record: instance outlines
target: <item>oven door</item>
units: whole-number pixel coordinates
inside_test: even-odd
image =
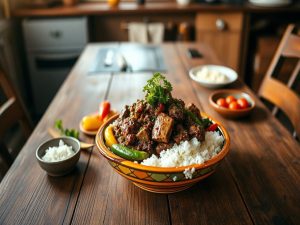
[[[77,60],[81,52],[82,51],[78,51],[66,52],[30,52],[30,55],[28,56],[29,62],[30,77],[35,110],[37,114],[41,114],[44,112],[61,85],[69,73],[71,69]]]

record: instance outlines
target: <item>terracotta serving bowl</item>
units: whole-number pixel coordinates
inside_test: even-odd
[[[226,89],[224,90],[219,90],[212,93],[209,98],[209,101],[212,107],[219,113],[223,116],[229,118],[238,118],[246,116],[253,110],[255,106],[255,102],[253,98],[248,94],[247,93],[236,90],[230,89]],[[245,98],[248,102],[250,105],[250,107],[243,109],[235,109],[237,110],[230,109],[223,107],[220,106],[216,103],[219,98],[225,98],[230,95],[231,95],[235,97],[236,99],[241,98]]]
[[[214,122],[219,123],[219,130],[223,136],[225,141],[221,150],[216,156],[202,164],[194,164],[189,166],[175,167],[155,167],[142,165],[122,158],[112,153],[105,143],[104,136],[104,129],[110,124],[119,116],[115,115],[100,128],[96,136],[96,143],[100,152],[108,161],[115,171],[127,179],[133,182],[137,186],[147,191],[158,193],[172,193],[184,190],[190,187],[194,184],[212,174],[225,156],[226,156],[229,150],[230,140],[229,136],[225,128],[220,123],[209,117]],[[186,179],[183,173],[186,169],[190,169],[195,168],[192,179]],[[176,176],[176,181],[172,180]]]

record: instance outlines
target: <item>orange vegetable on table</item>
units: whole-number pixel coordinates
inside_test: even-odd
[[[110,103],[108,101],[104,101],[100,104],[99,109],[99,116],[100,120],[102,120],[109,114],[110,110]]]
[[[103,121],[99,119],[99,116],[95,114],[96,115],[91,115],[85,116],[82,120],[82,126],[85,130],[90,131],[97,131],[100,127],[102,125]]]

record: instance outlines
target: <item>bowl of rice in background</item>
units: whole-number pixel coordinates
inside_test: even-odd
[[[211,175],[219,165],[222,160],[228,154],[230,143],[230,139],[227,131],[221,124],[203,113],[201,113],[202,117],[208,118],[214,123],[218,123],[218,129],[214,132],[206,132],[205,137],[205,141],[201,143],[195,139],[188,141],[181,142],[179,145],[175,145],[170,149],[162,151],[159,156],[154,155],[140,162],[135,162],[124,159],[116,155],[106,146],[104,136],[104,131],[108,125],[112,123],[117,119],[119,115],[116,115],[112,117],[102,125],[97,134],[95,140],[100,154],[104,156],[115,171],[127,179],[133,182],[137,186],[147,191],[158,193],[172,193],[184,190],[190,187],[201,180]]]
[[[80,157],[80,142],[76,139],[72,137],[60,137],[58,138],[54,138],[46,141],[39,146],[36,151],[36,157],[38,162],[42,169],[46,171],[48,175],[53,176],[62,176],[67,174],[71,172],[75,167]]]
[[[190,78],[196,82],[200,85],[204,87],[210,88],[214,88],[212,89],[223,87],[232,83],[236,81],[238,77],[237,73],[232,69],[228,67],[217,65],[201,65],[203,66],[198,66],[191,69],[190,68],[189,74]]]

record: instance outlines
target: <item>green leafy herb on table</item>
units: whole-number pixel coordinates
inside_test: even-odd
[[[160,103],[166,104],[170,100],[172,99],[171,93],[172,89],[171,83],[166,80],[166,79],[161,73],[157,72],[153,76],[150,80],[148,80],[146,85],[144,87],[142,92],[146,92],[146,96],[145,97],[147,102],[150,104],[154,106]]]
[[[77,139],[79,138],[79,131],[75,129],[64,129],[62,120],[56,120],[55,123],[55,128],[57,128],[60,132],[63,135],[73,137]]]

